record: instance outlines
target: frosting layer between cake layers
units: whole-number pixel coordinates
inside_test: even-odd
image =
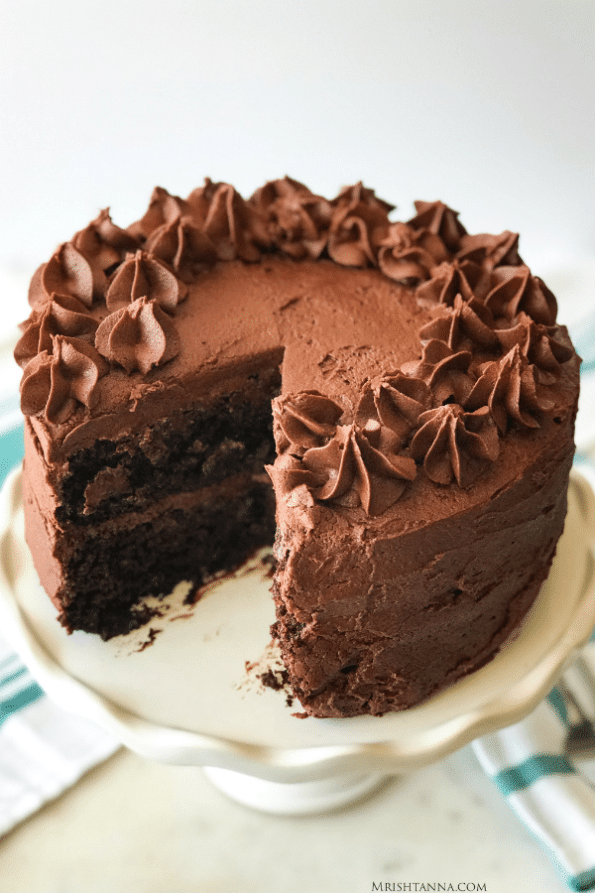
[[[556,315],[555,297],[520,259],[516,234],[468,235],[455,213],[441,203],[418,203],[409,223],[391,222],[392,207],[358,184],[329,201],[287,178],[267,184],[246,202],[228,185],[208,182],[183,200],[157,188],[145,217],[124,231],[114,225],[107,211],[57,251],[33,278],[29,297],[33,309],[15,353],[24,370],[21,392],[27,423],[24,485],[27,537],[40,578],[68,629],[81,628],[109,638],[146,622],[145,597],[165,595],[183,578],[199,589],[212,575],[234,567],[276,534],[276,636],[293,688],[305,711],[317,716],[378,714],[411,706],[487,661],[521,621],[547,575],[564,522],[577,400],[579,359]]]

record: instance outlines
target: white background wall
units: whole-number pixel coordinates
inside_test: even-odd
[[[411,215],[414,198],[442,198],[460,211],[462,220],[470,231],[520,230],[522,255],[535,269],[595,254],[595,3],[590,0],[367,0],[209,0],[89,0],[0,0],[0,270],[30,270],[108,204],[117,223],[124,226],[142,214],[155,183],[184,195],[207,176],[233,182],[246,196],[267,179],[287,173],[328,195],[359,178],[397,206],[404,219]]]

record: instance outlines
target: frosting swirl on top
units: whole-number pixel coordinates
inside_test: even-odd
[[[87,227],[76,233],[72,240],[72,244],[88,261],[92,269],[94,293],[98,296],[102,294],[106,284],[106,275],[113,267],[121,262],[126,252],[135,251],[138,246],[137,240],[129,233],[114,224],[109,213],[109,209],[104,209],[99,214]]]
[[[374,266],[377,262],[377,250],[388,229],[388,214],[394,207],[375,196],[374,190],[368,189],[360,182],[353,186],[345,188],[333,202],[333,212],[328,241],[328,253],[331,259],[340,265],[358,267]]]
[[[76,298],[66,295],[52,295],[49,301],[38,310],[34,309],[30,317],[23,325],[23,334],[16,345],[14,353],[15,359],[21,367],[25,367],[35,356],[44,351],[52,352],[52,336],[60,334],[91,340],[97,327],[98,323],[88,312],[87,308]]]
[[[305,391],[297,394],[280,397],[275,401],[273,411],[276,441],[280,452],[290,451],[294,455],[301,456],[308,449],[319,446],[328,441],[335,434],[336,426],[343,413],[343,409],[334,401],[316,391]]]
[[[256,191],[249,201],[251,205],[255,206],[264,219],[267,233],[272,245],[297,260],[307,257],[317,260],[326,247],[332,215],[332,207],[329,201],[313,193],[301,183],[286,176],[282,179],[271,181]]]
[[[33,308],[38,308],[46,304],[54,294],[74,297],[89,309],[93,303],[93,288],[94,282],[91,266],[84,256],[70,243],[66,242],[58,248],[47,263],[38,269],[32,280],[29,292],[29,302]]]
[[[406,284],[416,284],[430,278],[435,268],[448,259],[448,252],[440,236],[425,229],[416,230],[404,223],[395,223],[390,225],[386,236],[381,240],[378,261],[380,269],[387,277]]]
[[[92,345],[80,339],[57,335],[52,338],[52,352],[44,350],[28,363],[21,384],[21,407],[23,414],[30,416],[44,415],[51,424],[65,423],[80,403],[91,410],[96,403],[98,398],[96,387],[98,380],[107,373],[109,367]]]
[[[411,454],[418,461],[422,462],[425,474],[436,483],[448,486],[454,479],[460,487],[467,487],[477,479],[488,464],[493,463],[499,455],[499,443],[497,431],[488,408],[484,406],[474,412],[466,412],[460,405],[448,404],[428,411],[420,417],[421,426],[411,442]]]
[[[485,279],[485,272],[480,265],[468,260],[460,262],[456,260],[450,261],[445,261],[434,268],[429,279],[420,283],[416,291],[416,298],[422,305],[430,307],[437,304],[453,305],[456,295],[460,294],[466,301],[479,294],[480,288]]]
[[[314,498],[321,501],[336,501],[345,506],[362,506],[367,515],[380,514],[400,498],[408,482],[414,479],[416,472],[415,461],[400,453],[400,442],[393,432],[373,419],[367,420],[364,428],[356,423],[337,425],[343,410],[333,401],[311,392],[304,393],[278,399],[273,404],[278,447],[282,460],[269,469],[272,478],[288,492],[303,484]],[[297,441],[298,451],[293,453]]]
[[[515,266],[523,263],[518,253],[519,234],[508,231],[504,232],[498,235],[490,234],[466,234],[461,237],[460,248],[456,256],[459,261],[470,260],[480,264],[490,270],[498,266]]]
[[[539,277],[533,276],[526,265],[522,264],[516,267],[505,266],[494,269],[490,277],[490,290],[485,298],[485,302],[495,316],[505,316],[510,319],[522,311],[526,313],[538,323],[551,326],[556,322],[557,306],[556,298]]]
[[[425,341],[434,339],[445,342],[452,351],[471,349],[477,347],[487,350],[499,349],[499,336],[494,329],[494,320],[489,309],[484,303],[473,297],[465,302],[459,293],[455,298],[453,307],[443,305],[434,319],[420,329],[420,338]]]
[[[258,246],[268,246],[270,242],[263,217],[255,206],[246,202],[233,186],[226,184],[219,184],[213,193],[204,223],[203,230],[214,246],[218,260],[231,260],[238,258],[251,263],[260,260],[260,250]]]
[[[470,351],[452,351],[445,342],[433,339],[424,346],[422,357],[419,362],[405,363],[402,368],[403,372],[421,379],[426,383],[432,394],[435,403],[455,402],[462,405],[473,387],[474,379],[469,370],[473,357]]]
[[[518,344],[523,355],[537,368],[540,379],[544,384],[553,384],[561,372],[561,366],[572,358],[574,352],[567,339],[563,337],[557,326],[546,326],[536,323],[526,313],[520,313],[513,322],[510,328],[497,330],[496,334],[504,350],[509,351],[513,346]]]
[[[501,434],[505,434],[511,420],[526,428],[539,428],[539,415],[552,408],[553,404],[551,400],[539,392],[534,368],[523,354],[517,344],[502,359],[487,363],[481,370],[481,374],[465,402],[466,407],[470,409],[487,406]]]
[[[198,272],[212,266],[216,260],[216,254],[215,249],[209,238],[197,227],[190,216],[178,216],[160,226],[151,233],[145,243],[145,251],[170,266],[181,280],[191,282]]]
[[[142,296],[155,300],[163,309],[171,313],[186,296],[187,288],[171,271],[163,262],[139,249],[135,254],[128,254],[125,260],[118,269],[113,278],[106,293],[106,304],[109,310],[113,311],[123,307]]]
[[[134,238],[143,242],[150,237],[153,232],[163,226],[171,224],[182,216],[190,213],[190,207],[188,202],[176,196],[172,195],[165,189],[161,187],[155,187],[151,196],[148,208],[142,218],[130,226],[127,231]]]
[[[100,354],[112,362],[124,367],[128,375],[137,370],[146,375],[153,367],[163,365],[178,354],[180,348],[179,339],[172,320],[160,307],[156,300],[148,300],[146,296],[142,296],[126,306],[116,310],[103,321],[98,328],[95,337],[95,345]]]
[[[416,230],[424,230],[430,233],[440,236],[441,240],[450,252],[455,253],[460,249],[461,237],[468,233],[458,218],[458,213],[440,201],[431,202],[415,201],[416,215],[408,221],[408,226]]]
[[[364,383],[356,411],[355,422],[363,429],[370,429],[370,420],[375,420],[381,427],[393,432],[402,444],[412,430],[417,427],[421,414],[431,407],[431,391],[423,379],[397,372],[391,375],[377,377],[371,381]]]

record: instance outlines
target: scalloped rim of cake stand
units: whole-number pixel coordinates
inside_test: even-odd
[[[228,734],[212,734],[212,723],[217,721],[211,700],[205,718],[208,732],[155,721],[75,676],[47,646],[44,630],[24,609],[18,583],[22,573],[31,573],[31,559],[22,539],[21,469],[12,471],[0,493],[0,620],[3,633],[22,657],[47,693],[70,711],[89,717],[139,755],[166,763],[212,767],[282,784],[321,780],[341,774],[373,773],[400,774],[441,759],[478,737],[518,721],[534,709],[591,634],[595,623],[595,497],[586,479],[572,470],[567,521],[549,577],[518,634],[485,666],[419,706],[400,713],[340,720],[295,719],[285,706],[277,727],[280,692],[267,692],[263,709],[262,692],[247,691],[243,696],[247,709],[272,713],[272,731],[264,726],[265,741],[245,722]],[[75,643],[77,656],[93,649],[81,650],[80,633],[69,638],[54,620],[67,652]],[[37,583],[40,615],[51,604]],[[110,645],[93,636],[86,639],[98,650]],[[119,666],[126,682],[126,656]],[[233,725],[234,716],[226,718]]]

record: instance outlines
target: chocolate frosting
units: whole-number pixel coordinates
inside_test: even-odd
[[[465,402],[468,408],[488,406],[491,414],[500,432],[504,434],[508,428],[509,420],[513,420],[523,427],[532,428],[539,427],[539,415],[553,408],[553,402],[540,392],[534,368],[516,343],[509,352],[500,360],[487,363],[481,370],[481,374]]]
[[[93,303],[93,274],[90,264],[82,254],[76,249],[72,243],[67,242],[60,246],[48,262],[39,269],[32,279],[29,295],[29,302],[33,308],[38,308],[46,304],[53,294],[70,296],[77,299],[89,309]]]
[[[498,434],[490,415],[488,407],[484,406],[473,412],[465,412],[460,405],[450,404],[424,412],[420,418],[421,426],[411,442],[411,454],[418,461],[422,462],[425,473],[434,482],[446,486],[455,479],[460,487],[467,487],[477,479],[487,465],[495,461],[499,454]]]
[[[429,341],[434,339],[445,342],[452,351],[477,349],[492,350],[499,349],[499,336],[494,330],[495,326],[493,317],[488,307],[473,296],[466,302],[459,293],[455,298],[452,308],[445,305],[441,305],[435,318],[420,329],[420,339]]]
[[[490,270],[500,265],[511,266],[521,265],[522,261],[518,253],[519,234],[508,231],[505,231],[499,235],[485,234],[466,234],[461,237],[459,250],[456,255],[459,261],[468,260],[478,263]]]
[[[572,346],[557,326],[546,326],[535,322],[525,313],[520,313],[514,320],[510,328],[497,329],[496,334],[504,350],[509,351],[513,346],[518,344],[523,354],[531,364],[537,367],[540,380],[544,383],[553,384],[560,374],[562,365],[570,360],[574,354]]]
[[[391,429],[384,426],[374,419],[363,419],[365,424],[336,424],[344,413],[339,405],[317,393],[306,392],[274,400],[274,415],[280,454],[288,454],[283,461],[269,470],[273,479],[281,484],[285,490],[292,490],[303,485],[318,501],[336,501],[347,506],[360,504],[368,515],[380,514],[400,498],[408,482],[414,479],[416,472],[415,462],[410,458],[399,453],[400,442]]]
[[[378,258],[379,267],[384,274],[393,280],[407,284],[415,285],[430,278],[435,268],[448,259],[448,251],[440,236],[426,229],[416,230],[404,223],[394,223],[389,227],[387,235],[381,240]]]
[[[95,295],[101,296],[106,284],[106,273],[121,262],[126,252],[135,251],[138,246],[137,240],[130,234],[113,223],[108,209],[104,209],[99,213],[98,217],[84,229],[75,234],[72,240],[72,244],[87,260],[91,267],[93,278],[93,287]]]
[[[461,236],[466,235],[466,229],[458,219],[458,213],[440,201],[433,202],[415,201],[414,203],[417,213],[412,219],[408,221],[408,226],[416,230],[424,230],[439,237],[450,252],[455,253],[461,248]]]
[[[27,366],[21,384],[21,409],[25,415],[34,416],[44,413],[48,421],[53,424],[63,423],[70,417],[79,403],[92,410],[97,400],[96,386],[100,377],[107,373],[108,366],[92,345],[80,339],[60,335],[52,336],[52,352],[44,350],[31,360]]]
[[[431,391],[422,379],[398,373],[391,375],[378,377],[364,384],[356,413],[356,423],[362,428],[370,428],[370,420],[375,421],[395,434],[400,442],[404,442],[411,430],[417,427],[421,414],[431,407]]]
[[[332,260],[341,265],[357,267],[376,266],[378,247],[388,231],[388,212],[393,210],[393,206],[376,197],[374,190],[367,189],[360,182],[343,190],[333,202],[334,206],[328,241],[328,253]]]
[[[140,250],[133,254],[128,254],[111,281],[105,297],[107,308],[112,311],[123,307],[143,296],[156,301],[161,308],[171,313],[186,296],[187,288],[162,261]]]
[[[249,203],[256,208],[265,222],[266,232],[271,245],[297,260],[307,257],[317,259],[326,247],[332,215],[332,207],[329,201],[313,193],[301,183],[286,176],[285,178],[269,182],[255,192]]]
[[[343,409],[331,399],[315,391],[307,391],[294,395],[288,395],[277,399],[273,405],[274,421],[279,452],[288,452],[301,457],[307,449],[321,446],[334,436],[337,424],[343,413]]]
[[[17,362],[23,368],[37,355],[45,351],[52,352],[52,337],[59,334],[92,340],[98,323],[89,313],[85,305],[75,298],[67,295],[54,295],[39,309],[34,309],[28,321],[23,324],[24,331],[15,348],[14,355]]]
[[[215,247],[217,259],[227,261],[237,258],[250,262],[259,261],[261,252],[258,246],[268,246],[269,242],[264,219],[253,204],[248,204],[230,184],[219,184],[213,193],[204,225],[204,231]]]
[[[365,430],[352,426],[338,426],[336,435],[326,447],[308,451],[304,457],[304,466],[326,479],[321,488],[313,491],[317,499],[328,500],[348,496],[343,502],[348,505],[353,504],[353,497],[356,493],[360,503],[367,515],[381,514],[398,500],[404,491],[408,482],[414,479],[416,472],[415,463],[411,458],[397,454],[390,449],[390,437],[385,440],[380,426]]]
[[[417,299],[422,305],[431,307],[437,304],[453,305],[456,295],[460,294],[466,301],[478,294],[478,297],[487,275],[480,265],[468,260],[460,262],[456,259],[449,261],[445,261],[434,268],[429,279],[420,283],[416,292]]]
[[[179,351],[179,338],[170,317],[160,307],[156,300],[149,300],[146,296],[142,296],[129,304],[111,313],[98,327],[95,337],[95,345],[98,351],[111,362],[123,366],[127,373],[139,371],[145,374],[154,366],[162,365],[175,357]]]
[[[462,405],[473,387],[474,379],[469,370],[473,358],[470,351],[453,351],[445,342],[433,339],[424,346],[421,360],[416,363],[408,363],[403,365],[403,371],[409,374],[422,379],[428,386],[436,403],[455,402]]]
[[[357,505],[376,515],[406,492],[419,461],[430,479],[442,484],[452,479],[464,487],[494,460],[498,439],[513,429],[533,428],[554,407],[554,387],[575,355],[563,329],[556,325],[556,298],[520,259],[516,233],[469,235],[454,211],[442,202],[415,202],[416,214],[407,223],[391,222],[392,207],[359,182],[329,200],[313,192],[288,176],[266,183],[246,201],[231,185],[208,180],[185,199],[156,187],[145,215],[125,231],[113,223],[107,209],[57,251],[33,276],[29,298],[33,309],[14,354],[25,371],[22,399],[27,411],[51,424],[61,423],[82,405],[92,412],[98,382],[108,365],[137,377],[134,391],[159,388],[161,369],[179,356],[199,356],[205,344],[217,341],[230,359],[245,349],[235,345],[234,317],[253,314],[250,293],[235,296],[233,306],[220,307],[216,283],[224,264],[259,265],[265,275],[275,253],[285,259],[277,274],[289,277],[296,295],[281,305],[261,277],[257,289],[272,321],[248,328],[265,352],[285,344],[283,331],[296,332],[291,313],[298,309],[300,350],[283,371],[286,392],[275,405],[274,421],[279,457],[272,472],[315,501]],[[324,278],[329,261],[371,275],[377,267],[388,287],[407,291],[417,309],[404,311],[400,301],[393,321],[378,316],[365,341],[358,341],[358,314],[372,303],[358,299],[371,284],[362,284],[333,304],[332,316],[317,295],[338,287],[339,273]],[[212,302],[204,308],[205,340],[197,328],[190,341],[184,330],[187,304]],[[318,353],[318,330],[310,327],[309,302],[314,302],[311,314],[327,332],[337,326],[337,342],[328,354]],[[300,269],[314,265],[322,272],[313,292],[301,291]],[[407,338],[395,364],[387,334],[397,325]],[[85,394],[81,376],[92,385]],[[295,364],[312,371],[304,377]],[[219,362],[205,354],[203,363]],[[72,387],[63,384],[72,375]]]
[[[128,228],[128,232],[135,240],[143,242],[147,240],[155,230],[175,222],[182,216],[190,213],[190,207],[189,202],[171,194],[165,189],[161,187],[155,187],[151,196],[148,209],[141,219]]]
[[[537,322],[546,325],[552,325],[556,322],[557,308],[556,298],[539,277],[533,276],[526,265],[515,266],[507,266],[499,267],[492,271],[490,278],[491,288],[485,299],[486,304],[495,316],[505,316],[510,319],[516,316],[522,310]]]
[[[192,282],[197,273],[212,266],[216,260],[216,251],[210,239],[195,224],[190,216],[178,216],[155,229],[149,236],[145,244],[146,251],[168,264],[183,281]]]

